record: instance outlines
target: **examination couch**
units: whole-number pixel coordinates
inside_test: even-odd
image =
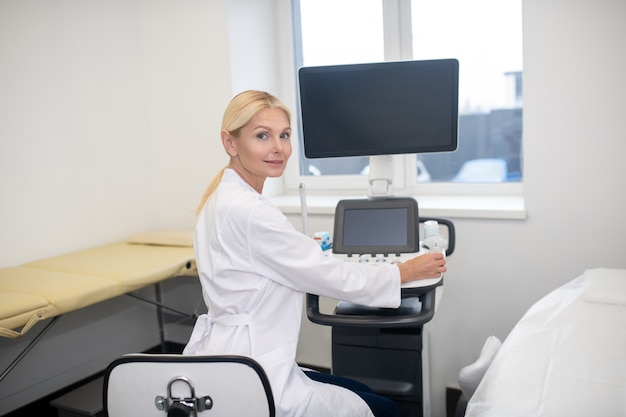
[[[149,344],[158,345],[163,335],[163,324],[155,314],[168,307],[158,299],[160,285],[172,282],[171,278],[185,276],[197,277],[192,231],[169,230],[136,234],[124,240],[58,256],[0,269],[0,414],[33,400],[53,389],[42,386],[64,383],[84,373],[94,371],[97,363],[107,363],[119,354],[121,349],[137,349]],[[140,343],[129,345],[129,334],[142,338]],[[79,372],[81,366],[89,371]],[[142,336],[142,332],[149,333],[149,337]]]
[[[465,417],[533,417],[577,417],[596,416],[611,417],[626,416],[626,269],[597,268],[586,270],[582,275],[549,293],[531,307],[516,325],[499,348],[480,383],[469,400]]]

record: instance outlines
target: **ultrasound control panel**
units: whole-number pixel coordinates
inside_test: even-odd
[[[374,266],[382,265],[387,263],[394,264],[400,263],[412,258],[428,252],[426,250],[418,253],[412,253],[388,255],[379,254],[377,255],[364,254],[352,256],[337,254],[331,255],[335,258],[338,258],[348,262],[367,264]],[[417,280],[402,285],[402,288],[409,288],[428,287],[440,283],[442,276],[437,278]]]
[[[364,263],[367,264],[378,265],[387,263],[394,264],[400,263],[426,252],[418,252],[416,253],[392,254],[354,254],[356,255],[348,254],[339,254],[333,253],[333,257],[344,260],[346,262]]]
[[[353,199],[340,201],[336,207],[332,256],[344,261],[371,265],[375,266],[385,264],[397,264],[429,252],[421,247],[419,236],[419,214],[416,199],[400,197],[371,200],[372,199]],[[403,289],[433,285],[440,281],[442,277],[416,281],[403,285]]]

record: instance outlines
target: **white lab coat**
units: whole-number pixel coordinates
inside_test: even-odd
[[[268,375],[276,404],[277,417],[373,417],[366,403],[355,394],[343,388],[310,380],[297,365],[295,359],[305,292],[370,306],[396,308],[400,303],[400,279],[398,267],[391,265],[370,266],[344,262],[324,256],[318,244],[295,229],[278,208],[242,180],[233,170],[227,169],[217,190],[208,201],[199,218],[195,232],[195,250],[203,296],[209,312],[198,319],[183,354],[238,354],[252,357],[260,363]]]

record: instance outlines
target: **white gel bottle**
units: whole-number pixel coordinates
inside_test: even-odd
[[[448,243],[447,239],[440,234],[438,221],[433,220],[429,220],[424,223],[424,236],[423,247],[428,250],[432,253],[438,253],[443,252],[444,254],[447,247]]]

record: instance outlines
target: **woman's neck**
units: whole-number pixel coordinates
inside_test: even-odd
[[[246,171],[231,160],[227,167],[235,171],[240,178],[249,185],[256,191],[260,194],[262,194],[264,184],[265,180],[254,176],[250,174],[246,175]]]

